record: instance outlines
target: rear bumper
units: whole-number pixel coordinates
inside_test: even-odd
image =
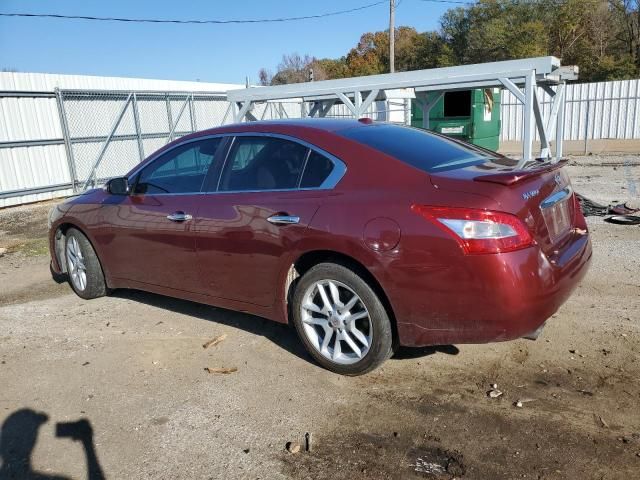
[[[588,235],[585,231],[575,234],[568,247],[554,257],[547,256],[537,247],[496,255],[465,256],[463,260],[449,265],[432,268],[408,267],[394,273],[395,280],[390,297],[398,323],[400,343],[407,346],[437,345],[459,343],[483,343],[510,340],[532,335],[566,301],[586,274],[591,261],[592,249]]]

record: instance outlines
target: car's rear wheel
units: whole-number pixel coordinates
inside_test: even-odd
[[[84,234],[75,228],[70,228],[66,233],[65,254],[65,258],[69,282],[72,288],[79,297],[86,299],[91,299],[104,296],[107,292],[103,271],[97,256],[91,244]]]
[[[299,281],[294,294],[292,305],[293,322],[302,341],[309,352],[319,364],[334,372],[346,375],[359,375],[372,371],[389,358],[392,354],[392,328],[386,309],[379,298],[367,282],[352,270],[342,265],[331,263],[323,263],[315,266],[305,273]]]

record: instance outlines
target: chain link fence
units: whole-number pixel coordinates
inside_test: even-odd
[[[224,94],[200,93],[175,93],[96,91],[58,91],[62,126],[74,190],[79,190],[102,183],[109,178],[124,174],[147,156],[176,138],[196,131],[232,122],[230,107]]]

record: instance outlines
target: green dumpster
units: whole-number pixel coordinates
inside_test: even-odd
[[[496,151],[499,146],[499,137],[501,125],[500,110],[500,89],[496,88],[481,89],[445,92],[439,100],[434,104],[429,113],[429,129],[433,131],[461,139],[485,148]],[[412,104],[412,125],[423,128],[423,111],[415,100]],[[432,103],[439,96],[441,92],[428,92],[425,99],[427,104]]]

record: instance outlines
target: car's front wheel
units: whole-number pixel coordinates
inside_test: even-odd
[[[295,290],[292,305],[293,322],[300,337],[309,352],[319,364],[336,373],[347,375],[360,375],[371,371],[376,368],[391,356],[393,343],[391,322],[384,306],[369,284],[355,272],[345,266],[333,263],[322,263],[313,267],[300,278]]]
[[[65,257],[68,277],[70,285],[78,296],[85,299],[91,299],[103,296],[107,293],[107,289],[102,268],[94,249],[85,235],[75,228],[70,228],[66,233]]]

